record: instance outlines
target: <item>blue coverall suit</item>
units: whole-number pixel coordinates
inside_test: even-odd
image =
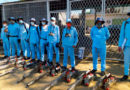
[[[110,35],[108,28],[106,27],[105,26],[99,29],[95,26],[93,26],[91,30],[91,34],[90,32],[93,43],[92,44],[92,48],[93,62],[93,69],[96,70],[97,70],[97,66],[98,60],[97,61],[98,57],[98,53],[100,55],[101,63],[101,71],[105,71],[106,65],[106,40],[109,39]]]
[[[8,32],[4,32],[5,28],[6,27],[2,27],[1,32],[1,38],[3,42],[4,55],[9,57],[10,55],[10,45],[9,41]]]
[[[52,26],[54,25],[49,25],[48,27],[48,31],[47,42],[49,42],[49,62],[52,62],[53,58],[53,47],[56,53],[56,63],[59,63],[59,57],[60,59],[59,51],[59,47],[56,47],[56,44],[60,42],[60,35],[59,26],[56,25]],[[55,34],[52,36],[49,34],[51,33]]]
[[[30,59],[30,49],[29,42],[26,41],[27,35],[29,29],[29,25],[25,23],[21,24],[19,24],[20,35],[21,45],[23,53],[24,58],[26,55],[28,59],[29,57]]]
[[[76,46],[78,42],[78,35],[77,31],[75,27],[71,27],[70,30],[66,27],[67,28],[64,28],[62,36],[62,46],[64,49],[64,53],[63,66],[66,67],[67,67],[68,53],[70,55],[71,65],[71,67],[75,67],[75,59],[74,50],[73,46]],[[66,34],[70,34],[70,36],[66,36]]]
[[[120,36],[119,41],[119,45],[117,46],[122,47],[125,37],[127,40],[125,44],[124,51],[124,73],[125,75],[129,75],[129,71],[130,57],[130,19],[129,17],[126,21],[124,21],[121,28]],[[125,24],[127,20],[127,22],[126,26]]]
[[[37,59],[40,60],[40,53],[39,46],[40,40],[39,31],[39,27],[35,26],[30,26],[29,33],[28,31],[27,41],[29,38],[31,52],[32,56],[32,59],[35,59],[35,50],[37,54]]]
[[[44,60],[45,48],[47,51],[47,56],[49,56],[49,53],[47,43],[47,38],[48,32],[48,28],[47,24],[44,28],[42,25],[40,32],[40,42],[41,56],[41,61],[45,61]]]
[[[11,47],[12,52],[12,56],[15,56],[15,51],[17,48],[17,56],[20,56],[20,46],[18,42],[19,34],[19,25],[16,23],[12,24],[9,24],[8,27],[9,40]]]

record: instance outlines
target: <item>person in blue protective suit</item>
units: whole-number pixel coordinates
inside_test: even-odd
[[[60,56],[59,53],[59,47],[60,37],[60,33],[59,26],[56,25],[56,18],[55,17],[51,17],[51,23],[48,27],[48,32],[47,41],[49,44],[49,62],[50,66],[53,66],[52,59],[53,61],[53,48],[54,48],[56,55],[56,67],[59,67],[60,66],[59,61]]]
[[[48,22],[44,17],[40,22],[39,27],[39,29],[40,33],[39,31],[40,39],[40,48],[41,52],[40,50],[41,56],[41,61],[37,63],[39,63],[39,72],[42,73],[43,71],[43,66],[45,66],[45,67],[49,64],[47,62],[49,61],[45,60],[45,56],[46,52],[48,57],[49,56],[48,45],[47,39],[48,31],[48,24],[47,26]]]
[[[92,48],[93,62],[93,68],[92,73],[95,73],[97,70],[98,57],[98,53],[100,55],[101,63],[101,74],[102,76],[105,75],[106,63],[106,40],[109,39],[110,35],[108,28],[102,25],[106,22],[102,19],[104,18],[97,18],[96,23],[95,21],[95,26],[92,27],[91,31],[90,35],[91,33],[92,44]]]
[[[30,22],[29,33],[28,31],[27,41],[29,41],[30,45],[31,52],[32,56],[32,60],[30,61],[35,62],[36,61],[35,58],[35,51],[37,54],[37,60],[40,60],[40,56],[39,45],[40,41],[39,28],[37,24],[36,26],[36,19],[35,18],[31,18]]]
[[[10,57],[10,46],[9,41],[8,32],[5,32],[6,29],[8,29],[7,21],[3,21],[3,26],[1,30],[1,37],[3,45],[4,52],[4,56],[3,59],[8,58],[6,57]]]
[[[20,43],[22,48],[23,58],[23,59],[30,59],[30,49],[29,42],[26,41],[27,35],[29,31],[28,32],[29,28],[29,25],[26,23],[24,21],[22,17],[18,18],[19,27],[20,33],[19,32],[20,36],[19,34],[20,38]],[[26,57],[27,55],[27,58]]]
[[[44,66],[47,62],[48,61],[44,60],[45,58],[45,49],[47,52],[47,56],[49,56],[49,53],[47,43],[48,27],[47,23],[48,25],[48,22],[44,17],[41,21],[41,25],[39,26],[40,32],[40,42],[41,56],[41,61],[43,62]]]
[[[14,17],[10,17],[9,20],[8,30],[4,32],[8,32],[10,45],[11,45],[12,55],[13,56],[15,56],[15,52],[17,48],[17,58],[20,57],[20,46],[18,42],[19,34],[19,26],[16,22]]]
[[[67,66],[67,64],[68,54],[70,56],[71,64],[71,69],[74,70],[75,70],[75,60],[74,49],[76,46],[78,42],[78,34],[76,28],[72,26],[72,22],[71,19],[67,19],[66,24],[68,25],[64,28],[62,36],[62,46],[64,50],[64,54],[63,65],[63,70],[66,70]]]
[[[119,48],[118,47],[119,51],[120,53],[123,49],[124,55],[124,76],[120,79],[123,81],[128,79],[129,72],[130,58],[130,11],[128,14],[128,19],[127,20],[123,22],[121,29],[119,41],[119,46],[118,44]]]

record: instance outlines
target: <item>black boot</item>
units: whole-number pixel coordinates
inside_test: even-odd
[[[39,60],[38,59],[39,71],[41,74],[43,71],[43,61]]]
[[[72,67],[71,70],[73,72],[77,72],[79,71],[74,68],[76,67]]]
[[[59,63],[56,63],[56,67],[61,66]]]
[[[48,62],[45,60],[43,63],[43,64],[46,68],[48,66]]]
[[[36,63],[39,64],[43,61],[40,60],[37,60]]]
[[[27,57],[23,56],[23,59],[26,60],[26,58]]]
[[[120,80],[123,81],[128,80],[128,75],[124,75]]]
[[[5,56],[1,59],[5,59],[9,56]]]
[[[97,70],[94,70],[94,69],[90,72],[94,74],[95,74]]]
[[[20,56],[17,56],[17,58],[20,58]]]
[[[105,74],[105,72],[103,71],[101,71],[101,76],[104,76]]]
[[[53,62],[49,62],[49,65],[50,67],[53,66]]]
[[[55,72],[58,73],[61,71],[61,65],[58,63],[56,63]]]
[[[29,60],[30,58],[31,57],[27,57],[26,60]]]
[[[10,57],[8,57],[8,59],[6,63],[7,64],[11,63],[10,62]]]
[[[51,76],[55,76],[55,68],[52,62],[50,64],[50,74]]]

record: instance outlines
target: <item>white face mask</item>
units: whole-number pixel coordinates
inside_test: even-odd
[[[3,23],[3,27],[6,27],[8,25],[4,24]]]
[[[23,20],[20,20],[19,23],[22,24],[24,23]]]
[[[32,22],[31,21],[31,25],[34,25],[36,23]]]
[[[55,24],[54,20],[53,22],[51,22],[52,25],[56,25]]]
[[[43,22],[42,21],[42,25],[45,25],[47,23]]]

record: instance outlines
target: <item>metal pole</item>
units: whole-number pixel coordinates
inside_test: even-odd
[[[70,2],[71,1],[67,0],[67,8],[66,19],[70,18]]]
[[[102,12],[101,17],[103,17],[103,1],[105,0],[102,0]]]
[[[2,21],[6,20],[5,19],[5,8],[3,4],[2,6]]]
[[[69,0],[69,18],[71,18],[71,2]]]
[[[97,15],[97,11],[95,7],[94,11],[95,9],[94,15],[95,17],[94,18],[95,20],[93,21],[96,21]]]
[[[104,21],[105,19],[105,12],[106,8],[105,10],[106,6],[106,0],[104,0]]]
[[[102,15],[101,15],[105,20],[105,9],[106,5],[104,4],[106,4],[106,0],[102,0]]]
[[[49,23],[50,21],[50,5],[48,0],[46,0],[47,8],[47,19]]]

